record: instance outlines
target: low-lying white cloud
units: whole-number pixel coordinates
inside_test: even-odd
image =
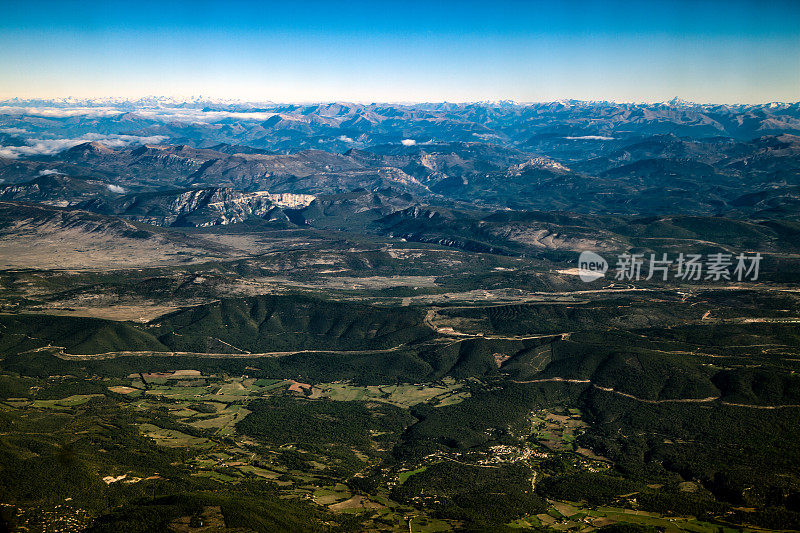
[[[125,111],[111,107],[31,107],[9,106],[0,106],[0,115],[17,116],[29,116],[47,118],[65,118],[79,116],[105,117],[121,115]]]
[[[124,135],[110,134],[106,135],[93,133],[87,133],[79,138],[81,143],[88,141],[96,141],[110,148],[123,148],[133,144],[161,144],[169,138],[163,135],[145,136]]]
[[[0,146],[0,157],[15,159],[22,157],[29,157],[55,154],[83,143],[95,141],[113,149],[126,147],[130,145],[141,144],[160,144],[169,137],[159,135],[153,136],[142,136],[88,133],[77,138],[67,139],[26,139],[26,146]]]
[[[347,136],[343,135],[342,135],[337,138],[340,141],[347,143],[352,143],[354,142],[353,139]]]
[[[255,111],[251,112],[241,111],[208,111],[200,109],[163,107],[151,108],[141,108],[133,110],[114,107],[44,107],[4,106],[0,105],[0,115],[16,117],[35,117],[56,119],[74,117],[92,117],[96,118],[113,117],[126,114],[160,122],[180,122],[213,123],[228,119],[233,119],[245,121],[262,122],[278,114],[273,112]],[[289,115],[280,115],[285,120],[296,120],[296,118]]]
[[[108,184],[106,185],[108,189],[108,190],[114,193],[120,194],[124,194],[126,191],[123,187],[113,184]]]
[[[416,140],[412,139],[404,139],[400,141],[403,146],[412,146],[416,145]]]
[[[13,127],[9,127],[7,128],[0,128],[0,133],[11,134],[23,134],[28,133],[28,130],[21,128]]]
[[[26,146],[4,146],[0,147],[0,157],[15,159],[22,157],[29,157],[43,155],[52,155],[87,141],[75,139],[28,139]]]
[[[131,113],[134,115],[152,120],[164,122],[214,123],[229,119],[257,122],[262,122],[280,114],[271,112],[243,112],[221,111],[207,111],[196,109],[161,108],[157,109],[139,109]],[[286,115],[280,115],[283,120],[297,120],[297,118]]]
[[[64,175],[64,174],[56,169],[44,169],[39,171],[38,175],[40,176],[55,175]]]
[[[614,137],[603,136],[591,135],[585,136],[568,136],[563,138],[569,140],[598,140],[605,141],[614,140]]]

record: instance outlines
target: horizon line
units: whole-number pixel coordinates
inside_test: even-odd
[[[0,106],[13,101],[23,102],[40,101],[66,104],[107,100],[111,103],[136,103],[142,100],[152,99],[171,100],[177,103],[207,102],[212,103],[278,105],[312,105],[335,104],[376,105],[394,105],[407,106],[440,104],[463,105],[486,104],[508,104],[521,106],[573,102],[577,103],[631,105],[649,105],[666,104],[694,106],[720,105],[727,106],[754,106],[776,104],[789,105],[800,104],[800,99],[792,101],[772,100],[753,102],[736,101],[732,102],[712,101],[700,102],[686,99],[676,96],[667,100],[628,100],[565,98],[521,101],[510,98],[452,101],[446,100],[354,100],[346,99],[285,101],[281,100],[264,100],[230,97],[215,97],[199,95],[150,95],[139,96],[59,96],[37,97],[13,96],[0,99]]]

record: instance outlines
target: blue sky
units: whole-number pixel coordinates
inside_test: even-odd
[[[663,101],[675,96],[699,102],[744,103],[800,100],[800,1],[660,1],[640,2],[594,1],[546,2],[534,1],[350,2],[223,2],[113,1],[53,2],[0,0],[0,98],[13,97],[188,95],[276,101],[464,101],[510,99],[521,101],[547,101],[565,98],[626,101]]]

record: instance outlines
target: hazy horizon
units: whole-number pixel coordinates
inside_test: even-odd
[[[506,104],[522,106],[573,102],[583,104],[643,105],[671,104],[737,106],[760,106],[772,104],[780,104],[791,105],[800,103],[800,97],[793,100],[768,100],[751,102],[737,101],[692,101],[676,96],[666,99],[635,100],[559,98],[547,100],[538,100],[522,101],[509,98],[474,100],[420,100],[412,101],[327,99],[311,100],[293,100],[250,99],[193,95],[148,94],[126,96],[104,95],[90,96],[56,95],[33,97],[14,95],[0,99],[0,104],[5,105],[11,101],[28,102],[37,101],[79,105],[84,102],[94,104],[98,107],[101,102],[106,101],[111,105],[125,103],[133,104],[150,99],[169,101],[177,103],[205,102],[224,104],[271,105],[331,105],[335,104],[368,106],[373,105],[417,106],[432,105],[477,105]]]

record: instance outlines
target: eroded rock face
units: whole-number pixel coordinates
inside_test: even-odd
[[[316,198],[315,195],[286,193],[272,194],[267,193],[267,195],[276,207],[295,208],[307,207]]]
[[[253,218],[272,220],[288,220],[282,209],[304,207],[308,205],[316,198],[312,195],[284,193],[271,195],[268,191],[243,192],[228,188],[207,188],[159,193],[147,193],[123,196],[117,199],[103,202],[94,201],[86,203],[85,208],[159,226],[184,226],[203,227],[243,222],[248,219]]]
[[[534,157],[522,163],[509,167],[507,174],[510,176],[521,176],[526,170],[535,169],[543,169],[558,174],[562,174],[570,172],[570,169],[562,164],[547,157]]]

